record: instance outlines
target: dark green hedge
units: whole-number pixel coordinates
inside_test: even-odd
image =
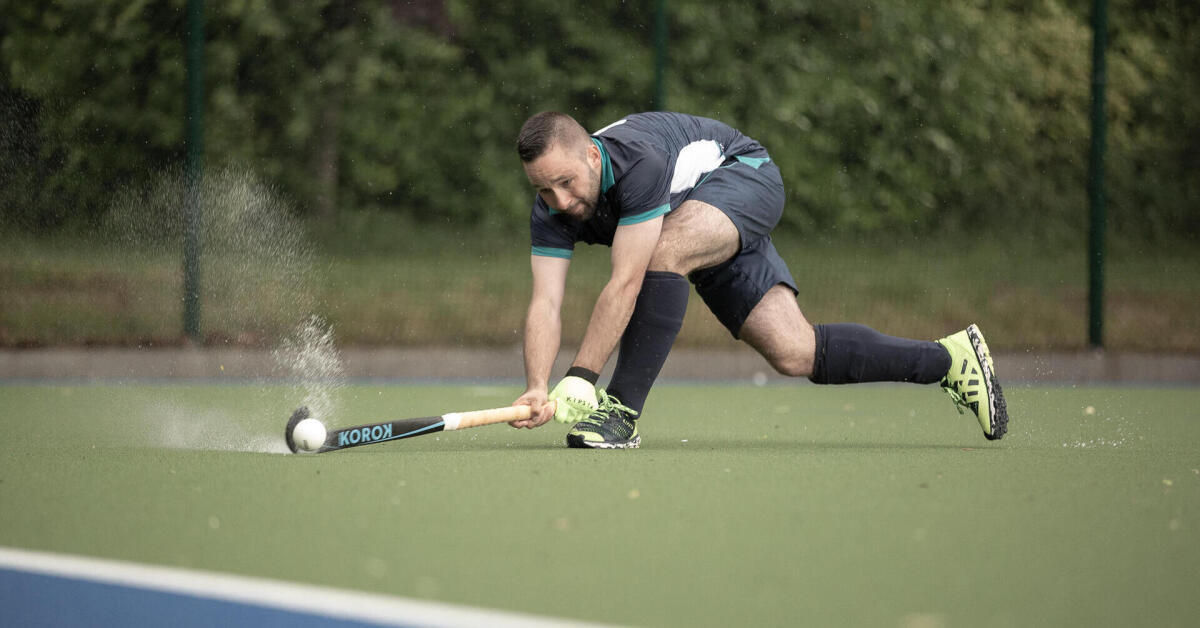
[[[976,225],[1078,239],[1085,227],[1091,44],[1086,0],[843,2],[669,0],[669,108],[724,119],[768,145],[790,188],[784,228],[803,233],[917,233]],[[387,2],[207,2],[206,81],[206,159],[209,166],[249,169],[294,200],[300,211],[320,215],[363,210],[398,211],[419,220],[519,232],[525,227],[530,196],[511,144],[524,117],[543,109],[565,110],[593,129],[650,104],[653,87],[653,0],[616,3],[409,1]],[[0,205],[9,224],[38,231],[103,222],[117,195],[151,185],[181,161],[184,123],[183,1],[98,0],[65,4],[0,2]],[[1169,234],[1199,235],[1200,104],[1197,100],[1200,24],[1194,3],[1125,1],[1112,4],[1108,90],[1108,199],[1115,233],[1145,241]]]

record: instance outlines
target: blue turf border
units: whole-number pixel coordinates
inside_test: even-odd
[[[0,606],[5,626],[95,626],[99,627],[170,626],[183,628],[221,626],[243,626],[321,628],[378,626],[383,625],[237,602],[93,581],[0,568]],[[404,626],[416,624],[386,624]]]

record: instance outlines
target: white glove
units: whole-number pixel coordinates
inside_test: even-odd
[[[598,407],[595,385],[580,377],[574,376],[567,376],[558,383],[548,396],[548,400],[555,401],[556,405],[554,420],[563,423],[577,423],[593,413]]]

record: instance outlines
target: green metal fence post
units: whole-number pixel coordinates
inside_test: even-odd
[[[1090,234],[1089,241],[1089,324],[1088,333],[1090,347],[1098,349],[1103,348],[1104,304],[1104,282],[1106,219],[1104,187],[1104,167],[1106,136],[1105,93],[1106,80],[1105,55],[1107,32],[1107,0],[1093,0],[1092,24],[1093,34],[1092,100],[1091,107],[1091,143],[1089,173]]]
[[[654,47],[655,61],[654,92],[652,110],[662,111],[666,109],[666,78],[668,54],[667,39],[666,0],[656,0],[655,7]]]
[[[204,29],[204,0],[188,0],[186,18],[186,149],[184,201],[185,223],[184,278],[183,294],[184,302],[183,322],[185,336],[198,344],[202,339],[200,325],[200,265],[202,220],[201,187],[203,164],[203,101],[204,92],[203,69]]]

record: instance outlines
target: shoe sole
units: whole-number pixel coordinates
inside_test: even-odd
[[[1008,417],[1006,404],[1001,387],[993,369],[990,358],[990,353],[980,330],[976,325],[972,324],[966,330],[976,356],[982,370],[989,403],[990,433],[985,433],[985,437],[989,440],[999,440],[1007,433]]]
[[[567,443],[570,448],[609,449],[632,449],[639,448],[640,444],[640,435],[626,441],[616,442],[602,442],[587,441],[581,436],[570,434],[566,438]]]

